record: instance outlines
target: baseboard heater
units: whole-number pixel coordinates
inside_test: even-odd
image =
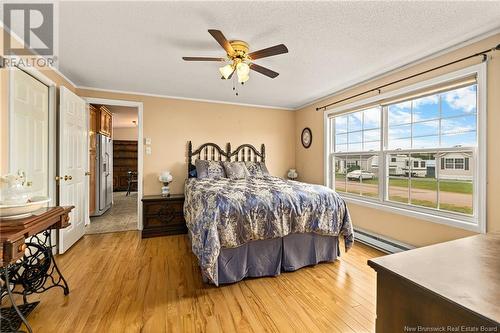
[[[414,247],[410,245],[394,241],[395,240],[390,240],[384,237],[361,230],[355,228],[354,233],[355,240],[375,248],[387,253],[395,253],[413,249]]]

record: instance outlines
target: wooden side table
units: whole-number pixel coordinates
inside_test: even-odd
[[[183,209],[184,203],[184,194],[171,194],[170,196],[154,195],[145,196],[142,198],[143,206],[143,223],[142,238],[170,235],[181,234],[187,233],[187,229],[184,217]]]
[[[1,308],[0,317],[2,325],[1,332],[17,332],[22,322],[27,327],[28,331],[32,332],[30,325],[25,317],[34,309],[39,302],[27,303],[27,296],[34,293],[41,293],[56,286],[62,288],[66,296],[69,292],[69,287],[58,267],[52,253],[51,229],[61,229],[69,226],[69,213],[75,207],[54,207],[39,209],[33,216],[21,219],[0,221],[0,238],[1,244],[0,251],[0,279],[3,283],[0,287],[0,301],[7,296],[12,304],[12,308]],[[14,303],[13,294],[19,294],[23,296],[23,304],[19,306]]]

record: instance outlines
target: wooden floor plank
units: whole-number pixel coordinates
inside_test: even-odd
[[[29,300],[41,300],[40,304],[28,318],[35,332],[234,332],[373,332],[375,324],[375,302],[376,282],[375,273],[365,264],[368,259],[383,255],[383,253],[359,243],[333,263],[325,263],[272,277],[245,280],[238,283],[216,287],[203,283],[198,265],[185,235],[142,239],[137,231],[92,235],[87,235],[65,254],[56,258],[68,281],[71,292],[66,298],[60,289],[53,289],[43,294],[31,296]]]

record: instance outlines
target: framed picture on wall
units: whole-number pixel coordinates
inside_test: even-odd
[[[303,147],[307,149],[308,148],[311,146],[312,142],[312,133],[310,129],[310,128],[307,127],[303,129],[301,136],[301,140]]]

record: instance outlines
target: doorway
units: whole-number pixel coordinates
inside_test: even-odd
[[[141,131],[140,120],[142,112],[142,103],[87,98],[91,120],[89,135],[89,149],[91,177],[91,183],[89,194],[91,204],[89,208],[91,217],[90,222],[86,229],[86,234],[93,234],[136,230],[140,229],[141,221],[141,208],[140,201],[142,189],[141,177],[142,162]],[[95,117],[95,124],[91,123]]]

